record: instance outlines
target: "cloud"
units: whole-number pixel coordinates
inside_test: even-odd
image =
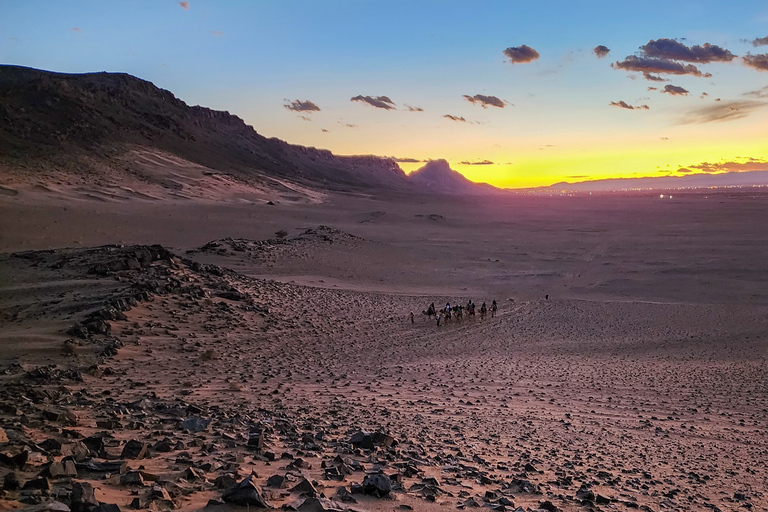
[[[691,172],[694,170],[704,173],[710,173],[714,174],[728,172],[746,172],[758,170],[768,170],[768,160],[761,158],[742,158],[738,157],[733,161],[719,162],[715,163],[703,162],[699,164],[679,168],[676,172]]]
[[[308,100],[302,101],[298,100],[292,101],[286,99],[285,101],[289,103],[284,104],[284,107],[289,110],[296,112],[308,112],[319,111],[321,110],[317,105],[312,102]]]
[[[481,161],[477,161],[473,162],[467,161],[461,161],[460,164],[465,165],[494,165],[494,162],[493,162],[489,160],[483,160]]]
[[[457,116],[447,114],[442,117],[447,118],[453,121],[466,122],[467,122],[465,118]]]
[[[646,57],[670,60],[700,63],[721,62],[731,62],[736,56],[728,50],[718,46],[707,43],[701,46],[697,45],[689,47],[678,41],[667,38],[655,40],[650,40],[646,45],[639,47]]]
[[[768,103],[762,101],[748,100],[739,100],[735,101],[723,101],[715,104],[697,108],[686,113],[680,120],[680,124],[699,124],[703,123],[729,121],[744,118],[754,111],[765,107]]]
[[[768,45],[768,36],[754,39],[751,43],[755,47]]]
[[[321,132],[323,133],[327,133],[330,131],[327,129],[323,129],[325,128],[321,129]]]
[[[753,55],[749,53],[742,58],[743,62],[748,66],[761,71],[768,71],[768,54],[761,54]]]
[[[79,27],[74,27],[70,29],[72,30],[70,31],[75,32],[82,32],[82,29]]]
[[[224,32],[215,30],[211,30],[210,33],[214,36],[218,37],[222,37],[224,36]]]
[[[365,96],[359,95],[354,97],[349,101],[357,101],[366,103],[377,108],[385,109],[386,110],[395,109],[394,103],[391,99],[386,96]]]
[[[746,96],[761,98],[768,98],[768,86],[766,86],[758,90],[752,91],[743,94]]]
[[[405,158],[391,157],[392,160],[399,163],[421,163],[425,161],[423,160],[412,158]]]
[[[691,75],[701,77],[709,77],[712,75],[702,73],[697,67],[691,64],[685,64],[663,59],[632,55],[627,57],[622,61],[618,61],[611,65],[615,69],[619,69],[642,72],[646,79],[657,81],[662,80],[659,78],[649,73],[656,73],[680,75]]]
[[[527,63],[539,58],[540,54],[532,48],[526,45],[523,45],[518,47],[509,47],[503,51],[504,55],[509,58],[509,59],[512,64],[519,63]]]
[[[411,106],[406,104],[407,105],[404,105],[408,111],[413,112],[421,112],[425,111],[422,109],[424,108]]]
[[[611,50],[607,47],[603,45],[597,45],[593,50],[594,54],[599,58],[603,58],[608,55],[609,51]]]
[[[666,81],[666,80],[656,75],[646,72],[644,72],[643,75],[646,80],[651,81],[661,82]]]
[[[188,10],[190,9],[190,6],[188,1],[179,1],[179,4],[183,9]]]
[[[634,106],[630,105],[621,99],[620,101],[616,102],[611,101],[610,105],[613,106],[631,110],[649,110],[648,105],[642,105]]]
[[[669,84],[664,87],[664,89],[660,92],[669,94],[675,96],[684,96],[688,95],[689,91],[681,87]]]
[[[650,86],[646,89],[648,89],[648,91],[654,91],[659,90],[657,89],[659,88]]]
[[[463,95],[464,98],[471,103],[476,104],[480,104],[483,108],[487,108],[487,106],[491,106],[500,108],[504,108],[506,102],[497,97],[493,96],[488,96],[480,94],[474,95],[476,96]]]

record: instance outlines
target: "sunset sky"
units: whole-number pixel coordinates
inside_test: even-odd
[[[332,1],[110,0],[66,2],[0,0],[0,62],[70,73],[105,71],[129,73],[169,90],[186,102],[231,111],[264,135],[344,154],[371,154],[396,157],[407,172],[429,160],[443,158],[470,179],[507,187],[527,187],[604,178],[673,175],[768,168],[768,3],[764,1],[525,2],[511,1]]]

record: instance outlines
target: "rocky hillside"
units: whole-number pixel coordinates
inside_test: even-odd
[[[472,195],[489,194],[501,192],[501,190],[485,183],[476,183],[469,180],[458,172],[452,169],[447,161],[443,160],[433,160],[409,175],[409,179],[418,187],[429,192],[441,194]]]
[[[15,66],[0,66],[0,165],[37,172],[96,165],[101,170],[119,166],[119,158],[129,148],[142,147],[169,153],[247,182],[259,182],[266,178],[282,179],[317,189],[344,191],[378,188],[404,191],[414,186],[393,160],[369,156],[339,157],[327,151],[292,145],[278,139],[263,137],[236,115],[199,106],[189,106],[169,92],[128,74],[112,73],[62,74]]]

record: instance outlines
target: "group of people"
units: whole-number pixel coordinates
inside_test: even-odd
[[[435,316],[438,327],[442,322],[449,322],[453,320],[461,321],[465,314],[473,318],[476,314],[476,304],[470,299],[466,305],[456,304],[452,306],[448,301],[443,308],[437,310],[433,301],[422,314],[427,316],[430,319]],[[479,308],[480,319],[484,319],[490,308],[491,317],[495,316],[497,309],[497,305],[496,300],[493,300],[489,308],[484,301]],[[411,312],[411,321],[414,322],[414,316]]]

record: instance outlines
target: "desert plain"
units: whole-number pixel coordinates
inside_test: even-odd
[[[235,197],[195,194],[192,185],[149,189],[6,180],[0,197],[0,394],[2,509],[49,507],[54,499],[75,510],[243,510],[256,507],[221,498],[244,479],[271,507],[291,510],[430,511],[488,507],[493,510],[768,510],[768,222],[768,191],[759,188],[658,192],[476,196],[383,193],[379,196],[336,192],[268,196],[248,189]],[[437,323],[421,313],[431,304],[465,304],[498,302],[498,314]]]

